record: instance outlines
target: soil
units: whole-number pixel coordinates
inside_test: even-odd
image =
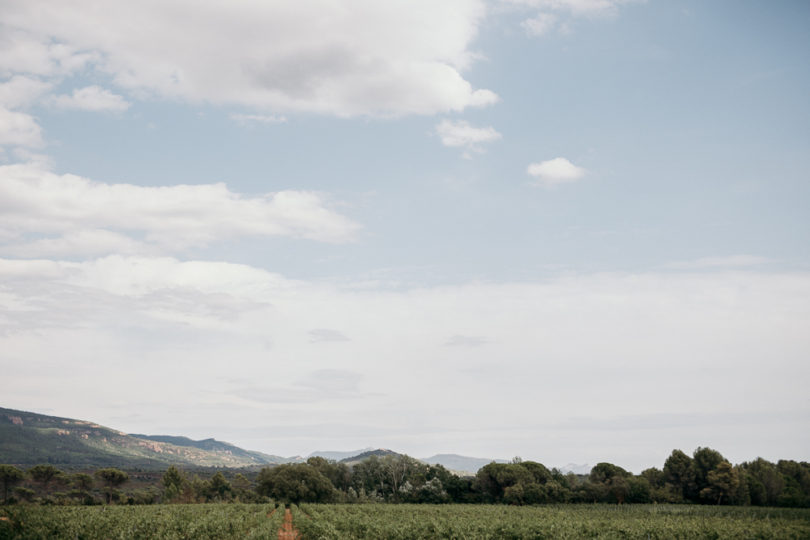
[[[300,532],[293,526],[291,510],[287,507],[285,510],[284,521],[281,528],[278,533],[278,540],[300,540],[301,536]]]

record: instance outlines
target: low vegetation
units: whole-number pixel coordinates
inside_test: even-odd
[[[750,538],[789,539],[810,537],[810,510],[676,505],[551,505],[543,506],[371,504],[357,505],[335,504],[304,504],[292,507],[293,524],[305,540],[332,539],[348,540],[369,538],[399,540],[452,538],[467,539],[580,538],[586,537],[603,538],[673,539],[684,538],[744,539]],[[144,538],[157,539],[244,539],[277,538],[285,510],[272,504],[235,504],[74,507],[23,505],[0,508],[0,538],[72,540],[78,538],[88,540]]]

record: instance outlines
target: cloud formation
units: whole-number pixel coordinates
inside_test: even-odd
[[[724,442],[753,453],[735,460],[802,454],[794,429],[808,417],[802,384],[807,380],[810,313],[810,277],[807,273],[705,272],[577,275],[535,282],[480,283],[401,290],[365,289],[291,279],[246,265],[152,257],[110,256],[83,262],[0,259],[0,363],[7,377],[0,378],[0,392],[14,407],[63,409],[70,402],[70,415],[104,422],[119,409],[143,411],[143,424],[124,428],[150,427],[167,407],[178,413],[171,420],[198,437],[217,435],[246,445],[232,430],[250,429],[266,431],[261,441],[250,441],[248,447],[289,455],[313,450],[317,442],[338,446],[384,445],[419,456],[453,447],[495,457],[516,451],[552,464],[598,460],[624,447],[626,439],[608,439],[589,452],[589,426],[573,426],[565,419],[590,418],[596,423],[637,413],[638,403],[645,403],[645,414],[671,416],[667,426],[629,426],[640,431],[656,429],[656,446],[649,453],[665,455],[682,440],[699,440],[704,433],[687,420],[697,414],[798,411],[752,449],[747,424],[724,430]],[[333,347],[313,346],[311,330],[336,329],[352,338]],[[128,372],[131,384],[113,389],[103,381],[136,362],[142,369]],[[325,441],[323,425],[355,427]],[[622,466],[641,468],[656,464],[627,461]],[[209,411],[195,433],[200,411]],[[389,430],[391,417],[397,417],[397,430]],[[633,400],[616,400],[616,395],[633,395]],[[291,430],[269,428],[287,422]],[[769,370],[761,370],[763,358],[768,358]],[[562,437],[550,446],[547,437]],[[229,386],[221,381],[242,378]]]
[[[323,195],[314,192],[287,190],[256,197],[245,197],[231,191],[224,183],[154,187],[98,182],[70,174],[59,175],[33,164],[0,166],[0,252],[22,256],[62,256],[71,253],[76,256],[110,253],[150,253],[205,246],[217,241],[246,236],[281,236],[337,243],[350,241],[359,228],[357,224],[330,209]]]
[[[501,0],[503,4],[520,9],[534,11],[534,15],[524,20],[521,25],[529,35],[541,36],[555,30],[562,32],[568,32],[570,28],[570,22],[576,18],[593,18],[612,17],[617,15],[620,7],[627,4],[636,3],[643,0]]]
[[[52,85],[37,78],[17,75],[0,84],[0,105],[13,109],[27,106],[32,104],[50,89]]]
[[[574,182],[584,177],[586,173],[586,170],[571,163],[568,159],[562,157],[558,157],[553,159],[536,163],[531,163],[527,169],[527,173],[537,179],[537,184],[551,187],[561,184]]]
[[[121,96],[113,93],[106,89],[95,85],[73,90],[72,95],[62,95],[54,96],[52,103],[58,107],[68,109],[73,109],[97,112],[122,112],[128,109],[131,105]]]
[[[464,120],[454,121],[446,119],[440,122],[436,127],[436,132],[440,137],[443,145],[451,147],[459,147],[467,149],[465,156],[469,157],[469,151],[482,152],[481,144],[492,142],[500,139],[503,136],[491,126],[485,127],[474,127]]]
[[[40,147],[43,143],[41,129],[34,118],[30,115],[22,112],[10,110],[4,107],[0,106],[0,147],[5,146]]]
[[[263,2],[211,4],[185,0],[170,3],[113,1],[100,4],[87,0],[66,4],[58,0],[27,1],[13,0],[0,4],[0,18],[3,22],[0,43],[0,72],[54,76],[88,65],[112,78],[116,85],[131,92],[196,102],[235,104],[272,111],[303,111],[341,116],[431,114],[487,105],[498,99],[491,90],[475,89],[462,75],[477,56],[470,47],[486,11],[483,0],[450,0],[438,3],[427,0],[380,2],[363,0],[346,4],[320,0],[296,4],[294,8],[282,2]]]

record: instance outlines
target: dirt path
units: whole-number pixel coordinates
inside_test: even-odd
[[[278,530],[278,540],[299,540],[301,537],[300,532],[294,528],[292,521],[292,515],[290,509],[286,507],[285,512],[283,526]]]

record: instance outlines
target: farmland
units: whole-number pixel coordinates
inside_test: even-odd
[[[8,507],[0,509],[0,516],[9,518],[0,522],[0,539],[128,539],[215,539],[230,540],[274,538],[283,521],[283,511],[276,511],[273,504],[224,504],[196,505],[178,505],[66,507],[40,506],[30,506]]]
[[[304,539],[351,539],[374,538],[398,540],[426,538],[484,539],[489,538],[766,538],[810,538],[810,509],[716,507],[685,505],[561,505],[535,506],[367,504],[357,505],[320,504],[303,504],[292,508],[294,526],[302,533]],[[38,539],[43,538],[68,539],[136,538],[197,539],[276,538],[284,514],[272,504],[209,504],[205,505],[174,505],[79,507],[19,506],[0,508],[0,515],[9,519],[0,521],[0,538]]]

